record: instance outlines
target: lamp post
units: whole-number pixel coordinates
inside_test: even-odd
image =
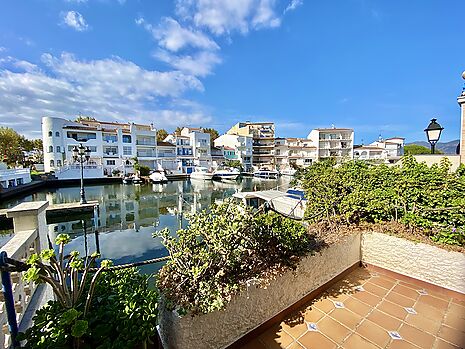
[[[438,141],[439,141],[441,134],[441,133],[444,128],[440,126],[441,125],[437,123],[437,119],[433,118],[428,126],[424,131],[426,132],[427,138],[431,146],[431,154],[434,154],[435,150],[435,146]]]
[[[83,178],[84,174],[83,173],[84,163],[88,161],[90,159],[90,155],[91,151],[90,151],[89,147],[85,147],[81,144],[78,145],[80,146],[74,146],[72,151],[73,153],[73,158],[74,162],[79,162],[80,166],[81,181],[80,190],[80,204],[86,204],[87,202],[85,196],[84,183]]]

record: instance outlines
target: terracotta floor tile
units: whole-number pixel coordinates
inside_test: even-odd
[[[263,342],[268,349],[272,349],[285,348],[293,342],[293,338],[288,334],[279,326],[275,325],[264,333],[259,336],[260,341]]]
[[[455,316],[465,319],[465,307],[455,303],[451,303],[449,306],[448,311],[450,313],[454,313]]]
[[[357,329],[356,332],[380,347],[383,348],[388,344],[391,338],[386,330],[382,328],[376,324],[368,320],[364,320],[361,324]]]
[[[287,349],[305,349],[302,345],[297,342],[294,342],[294,343],[290,345]]]
[[[437,349],[460,349],[460,348],[450,343],[446,342],[439,338],[437,338],[434,348]]]
[[[305,322],[292,324],[286,324],[285,322],[281,322],[281,327],[286,333],[290,335],[295,339],[299,337],[307,331],[307,325]]]
[[[462,348],[465,348],[465,332],[446,326],[442,325],[438,333],[438,337],[439,337],[449,342]]]
[[[325,313],[324,313],[316,308],[317,307],[314,307],[310,309],[307,309],[304,315],[304,317],[305,321],[309,322],[313,322],[315,323],[319,321],[324,315],[325,317]]]
[[[400,320],[389,315],[383,313],[377,310],[373,310],[373,312],[372,313],[368,315],[367,319],[390,331],[394,331],[398,329],[401,323],[401,321]]]
[[[412,307],[415,303],[416,302],[414,299],[406,297],[400,294],[393,292],[389,292],[389,294],[384,298],[402,307]]]
[[[414,307],[418,314],[428,318],[435,321],[438,321],[444,317],[445,311],[444,309],[438,309],[426,303],[422,302],[417,302]]]
[[[417,300],[420,295],[419,294],[416,290],[413,289],[400,284],[395,286],[394,287],[391,291],[391,292],[395,292],[400,294],[404,296],[412,299]]]
[[[380,297],[384,297],[388,292],[388,290],[371,282],[368,282],[363,285],[363,288],[367,291]]]
[[[370,282],[389,290],[390,289],[394,286],[396,282],[387,278],[385,278],[381,276],[382,277],[377,277],[370,279]]]
[[[245,345],[246,346],[241,347],[241,349],[267,349],[265,345],[257,338],[254,339]]]
[[[462,305],[460,306],[465,307],[465,299],[461,299],[453,298],[451,300],[453,304]]]
[[[403,286],[408,287],[414,290],[417,290],[423,288],[411,282],[401,280],[400,282],[399,280],[399,284]]]
[[[345,349],[379,349],[379,347],[357,334],[353,334],[344,342],[343,347]]]
[[[392,340],[392,341],[388,346],[387,348],[390,349],[423,349],[406,341],[402,340]]]
[[[328,315],[342,324],[347,327],[351,330],[355,330],[356,326],[362,321],[362,317],[361,316],[350,311],[346,309],[335,309]]]
[[[431,306],[439,310],[443,311],[448,308],[449,302],[429,295],[425,295],[427,296],[420,296],[419,300],[418,301],[419,303],[423,303]]]
[[[430,349],[433,345],[435,340],[434,336],[425,332],[421,330],[404,323],[398,331],[402,338],[416,345],[421,348],[426,349]]]
[[[414,315],[408,314],[405,320],[404,321],[408,324],[433,335],[437,335],[438,332],[441,325],[441,319],[433,320],[430,319],[418,314]]]
[[[404,308],[398,305],[393,303],[386,300],[384,300],[378,305],[377,309],[385,313],[395,317],[401,320],[403,320],[407,315],[407,313]]]
[[[326,317],[318,323],[318,327],[319,331],[326,335],[328,337],[335,342],[339,344],[349,335],[351,331],[346,327],[341,324],[330,317]]]
[[[329,289],[323,293],[322,297],[329,299],[333,301],[337,301],[342,302],[346,300],[346,299],[350,296],[344,292],[348,292],[348,290],[343,290],[337,287],[332,287],[334,288]]]
[[[337,346],[334,342],[322,335],[322,333],[309,331],[306,334],[299,338],[298,342],[303,345],[306,349],[335,349]]]
[[[457,329],[464,330],[465,328],[465,318],[460,317],[457,313],[450,311],[446,313],[444,321],[444,324],[450,327]]]
[[[363,317],[364,317],[373,309],[370,306],[362,302],[355,298],[351,297],[344,302],[345,307],[355,313]]]
[[[312,306],[325,313],[328,313],[334,309],[334,305],[332,301],[326,298],[320,298],[317,302],[313,303]]]
[[[359,300],[368,305],[372,306],[376,306],[381,300],[381,298],[379,297],[366,291],[364,292],[358,292],[352,295],[351,297],[353,297]]]

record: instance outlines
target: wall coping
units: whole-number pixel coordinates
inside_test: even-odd
[[[25,216],[37,215],[46,210],[49,205],[49,201],[36,201],[32,202],[24,202],[6,211],[7,218],[14,218],[18,217]]]

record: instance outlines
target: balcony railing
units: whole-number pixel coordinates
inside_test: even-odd
[[[137,156],[140,157],[157,157],[156,152],[137,152]]]
[[[136,143],[138,145],[155,146],[157,145],[155,141],[141,140],[137,140]]]

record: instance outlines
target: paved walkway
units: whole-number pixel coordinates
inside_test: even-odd
[[[377,349],[381,348],[398,349],[425,349],[429,348],[448,349],[465,348],[465,301],[454,299],[436,292],[432,288],[423,287],[379,273],[360,268],[356,270],[281,323],[263,333],[242,348],[247,349],[268,349],[281,348],[300,349],[304,348],[311,349],[343,348],[352,349]]]

